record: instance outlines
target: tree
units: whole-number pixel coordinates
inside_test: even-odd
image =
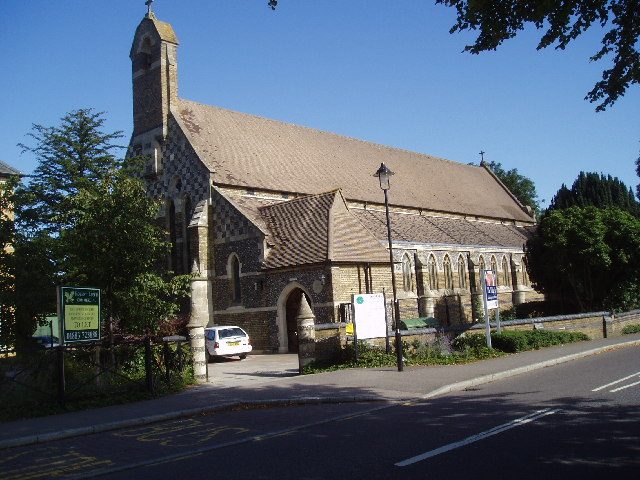
[[[49,127],[34,123],[28,136],[35,140],[35,145],[19,144],[23,151],[32,153],[39,159],[39,163],[33,174],[29,184],[18,189],[16,206],[18,210],[19,222],[23,230],[28,229],[50,233],[56,233],[62,228],[71,226],[63,221],[64,215],[69,209],[68,201],[76,195],[81,189],[90,190],[111,170],[121,166],[121,161],[116,158],[112,151],[124,148],[112,143],[123,136],[121,132],[106,133],[102,131],[105,121],[102,112],[94,112],[90,109],[80,109],[68,113],[62,118],[59,126]]]
[[[599,208],[616,207],[626,211],[637,217],[640,217],[640,204],[636,199],[632,190],[617,178],[602,174],[580,172],[570,190],[563,184],[550,203],[549,210],[565,209],[574,206],[584,207],[589,206],[594,206]]]
[[[11,179],[5,182],[0,182],[0,349],[13,345],[14,331],[14,322],[13,309],[9,307],[13,304],[13,294],[15,287],[14,274],[14,270],[10,260],[12,249],[14,228],[12,215],[13,203],[12,197],[16,179]]]
[[[539,207],[537,199],[537,194],[535,186],[532,180],[518,173],[517,169],[505,170],[500,163],[491,161],[487,165],[493,172],[509,189],[523,205],[532,207],[537,216],[539,213]]]
[[[601,41],[601,47],[589,60],[596,61],[613,56],[611,68],[603,70],[602,78],[584,98],[592,102],[601,102],[595,107],[598,112],[612,105],[626,92],[627,88],[640,82],[640,53],[637,47],[637,41],[640,34],[640,3],[636,0],[551,0],[547,1],[531,0],[436,0],[436,3],[455,8],[457,12],[457,21],[449,32],[453,33],[467,30],[480,31],[474,43],[465,47],[465,51],[476,54],[486,51],[495,50],[506,40],[514,37],[528,25],[533,25],[537,29],[546,29],[537,46],[538,50],[554,45],[556,49],[565,49],[569,44],[592,26],[611,27],[604,35]]]
[[[0,182],[0,273],[5,265],[6,267],[6,260],[9,253],[9,248],[13,240],[13,218],[11,213],[13,210],[13,191],[15,187],[16,179],[11,179],[5,182]]]
[[[640,155],[636,161],[636,172],[639,177],[640,177]],[[639,201],[640,201],[640,185],[639,183],[636,187],[636,194]]]
[[[81,284],[100,288],[104,291],[103,316],[118,316],[122,326],[132,333],[140,333],[145,327],[155,330],[164,317],[175,312],[178,299],[186,294],[186,278],[171,279],[169,273],[158,270],[170,245],[164,241],[166,234],[155,223],[158,205],[147,197],[142,181],[129,175],[142,159],[119,160],[113,153],[118,147],[111,142],[121,136],[119,132],[104,133],[104,115],[85,108],[65,114],[59,126],[49,127],[34,125],[30,137],[36,141],[34,146],[22,145],[23,149],[37,155],[39,163],[32,182],[17,188],[15,193],[17,230],[13,260],[16,273],[16,329],[22,338],[30,336],[37,320],[56,310],[55,287],[63,284],[76,285]],[[152,312],[156,317],[132,317],[132,312]],[[133,298],[127,295],[132,290],[146,293]],[[134,300],[142,304],[131,305]]]
[[[165,241],[166,234],[154,224],[159,205],[146,195],[145,187],[140,180],[132,177],[122,170],[108,174],[92,190],[82,190],[70,200],[69,222],[74,228],[63,231],[61,240],[66,251],[65,260],[67,279],[78,284],[89,284],[102,289],[107,314],[118,319],[120,328],[132,333],[142,333],[146,329],[157,330],[160,320],[176,313],[179,306],[176,300],[189,294],[189,276],[165,277],[156,271],[156,267],[170,251],[170,244]]]
[[[580,311],[632,309],[640,307],[640,219],[618,208],[597,208],[593,206],[579,207],[573,206],[568,208],[549,211],[542,219],[535,234],[528,242],[527,262],[530,276],[537,290],[544,293],[552,300],[559,300],[567,312]]]

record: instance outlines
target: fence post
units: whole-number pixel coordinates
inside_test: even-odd
[[[58,399],[61,407],[65,407],[65,382],[64,359],[64,345],[60,344],[57,349],[58,371]]]
[[[167,342],[166,339],[163,343],[163,352],[165,368],[165,375],[167,386],[170,384],[170,356],[168,340]]]
[[[148,332],[144,339],[145,347],[145,364],[146,384],[147,390],[152,394],[154,389],[153,386],[152,359],[151,340],[149,333]]]
[[[113,318],[109,317],[108,325],[109,337],[109,347],[110,355],[109,355],[111,367],[115,369],[115,360],[114,343],[113,322]]]
[[[178,371],[182,373],[183,371],[183,346],[182,341],[178,341],[177,345],[178,365]]]

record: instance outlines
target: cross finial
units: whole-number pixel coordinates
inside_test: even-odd
[[[152,12],[152,4],[154,0],[146,0],[145,2],[145,6],[146,4],[148,8],[147,16],[151,16]]]
[[[479,154],[481,157],[481,163],[485,162],[484,161],[484,155],[486,152],[485,153],[482,149],[479,153]]]

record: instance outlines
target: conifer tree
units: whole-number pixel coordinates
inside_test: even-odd
[[[640,216],[640,204],[636,199],[631,188],[627,187],[621,180],[610,175],[580,172],[570,190],[563,184],[550,203],[549,210],[565,209],[574,206],[582,207],[593,206],[598,208],[613,207],[619,208],[630,213],[635,216]]]

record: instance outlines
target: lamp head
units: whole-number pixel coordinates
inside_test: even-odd
[[[382,190],[388,190],[390,187],[390,178],[394,173],[383,163],[381,163],[380,167],[374,174],[374,176],[379,178],[380,186]]]

